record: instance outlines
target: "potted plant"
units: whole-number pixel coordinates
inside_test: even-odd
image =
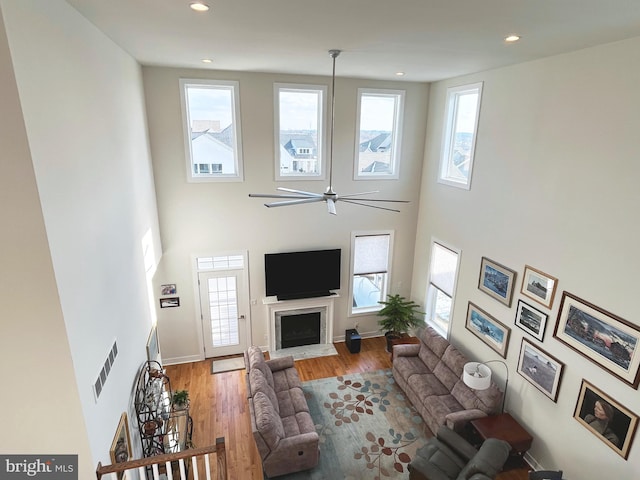
[[[189,394],[187,390],[178,390],[173,393],[172,399],[172,403],[174,410],[182,410],[188,407],[189,401]]]
[[[398,294],[394,295],[388,295],[387,301],[380,301],[379,303],[385,306],[376,314],[381,317],[377,322],[385,332],[385,336],[387,339],[387,350],[391,352],[391,340],[400,338],[412,328],[418,327],[424,325],[424,320],[422,316],[424,313],[419,310],[420,306],[416,303]]]

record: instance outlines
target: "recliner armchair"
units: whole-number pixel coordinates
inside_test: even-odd
[[[509,456],[511,448],[507,442],[493,438],[487,439],[478,450],[453,430],[443,426],[439,428],[436,437],[432,438],[416,452],[416,458],[412,460],[408,467],[410,473],[409,480],[493,480],[501,470]]]

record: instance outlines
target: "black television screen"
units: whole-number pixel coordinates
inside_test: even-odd
[[[320,250],[296,252],[265,254],[265,270],[266,296],[277,296],[279,300],[316,297],[330,295],[332,290],[340,289],[341,249],[332,249],[330,250]]]

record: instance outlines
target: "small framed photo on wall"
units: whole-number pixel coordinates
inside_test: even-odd
[[[485,257],[482,257],[481,264],[478,288],[489,296],[510,307],[513,294],[516,272]]]
[[[515,324],[538,340],[543,341],[548,315],[540,311],[519,299],[515,320]]]
[[[555,296],[558,279],[549,275],[528,265],[525,265],[521,289],[521,293],[526,296],[547,308],[551,308]]]

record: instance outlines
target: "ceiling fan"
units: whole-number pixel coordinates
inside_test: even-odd
[[[400,212],[400,210],[376,205],[372,205],[362,202],[384,202],[409,203],[405,200],[395,200],[383,199],[363,198],[360,196],[378,193],[378,191],[372,191],[342,195],[338,195],[334,190],[332,184],[333,142],[335,118],[335,71],[336,59],[341,52],[341,50],[329,50],[329,54],[333,61],[332,85],[331,94],[331,119],[330,138],[329,161],[329,185],[324,193],[317,193],[292,189],[281,187],[276,188],[279,191],[288,192],[284,194],[268,194],[250,193],[248,197],[289,199],[265,203],[265,207],[277,207],[319,202],[326,202],[328,211],[331,215],[336,215],[336,202],[339,201],[374,208],[396,212]]]

